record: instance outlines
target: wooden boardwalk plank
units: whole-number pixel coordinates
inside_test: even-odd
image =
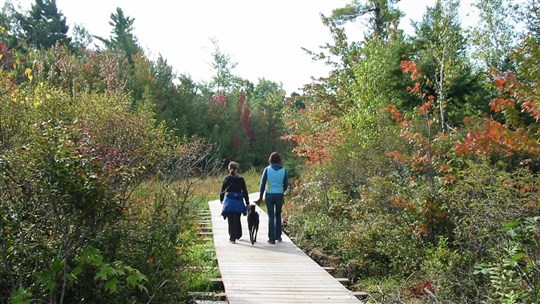
[[[249,234],[247,228],[247,217],[242,217],[243,237],[234,244],[229,244],[227,222],[220,214],[222,206],[219,201],[209,201],[211,211],[214,241],[219,267],[228,301],[232,304],[295,303],[363,303],[351,293],[342,284],[291,242],[287,235],[282,236],[283,242],[274,245],[267,243],[268,226],[268,219],[267,214],[257,207],[260,217],[260,226],[258,236],[258,242],[253,245],[249,242]],[[251,202],[257,200],[258,193],[250,195]]]

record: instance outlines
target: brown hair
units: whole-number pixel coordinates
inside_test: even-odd
[[[239,168],[239,164],[233,161],[231,161],[228,166],[228,170],[230,175],[235,175],[237,172]]]
[[[268,160],[269,164],[281,164],[281,157],[279,153],[277,152],[272,152],[270,155]]]

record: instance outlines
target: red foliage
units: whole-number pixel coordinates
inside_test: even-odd
[[[512,130],[499,122],[489,118],[485,118],[480,123],[470,118],[465,121],[472,129],[477,129],[477,131],[469,132],[463,142],[457,142],[455,146],[458,155],[473,154],[487,154],[501,153],[508,156],[518,153],[531,154],[540,157],[540,143],[529,135],[525,130]],[[474,125],[476,122],[477,126]]]
[[[9,70],[12,68],[13,60],[13,54],[9,49],[6,44],[2,43],[0,43],[0,68],[4,70]]]
[[[418,283],[410,288],[409,291],[410,291],[412,296],[416,298],[422,298],[427,297],[428,293],[435,294],[435,289],[432,281],[427,279],[426,279],[421,282]]]
[[[400,113],[395,105],[394,105],[391,104],[386,107],[386,110],[390,112],[391,116],[391,118],[395,121],[399,123],[403,122],[405,119],[405,117]]]
[[[342,133],[335,127],[339,115],[335,113],[335,109],[331,102],[312,103],[305,100],[305,108],[298,111],[294,110],[289,123],[290,131],[288,135],[282,136],[282,139],[293,142],[295,146],[292,151],[297,155],[305,158],[308,165],[314,165],[319,164],[331,157],[331,148],[340,142]]]
[[[516,107],[515,106],[515,101],[511,99],[503,98],[499,97],[494,99],[490,102],[490,107],[492,111],[497,112],[501,112],[507,109]]]
[[[240,119],[239,124],[242,129],[244,129],[249,139],[253,138],[255,135],[255,133],[252,127],[251,114],[251,113],[246,103],[246,97],[244,93],[241,93],[239,101],[239,105],[241,109]]]
[[[329,149],[335,142],[338,137],[337,130],[333,128],[329,128],[326,132],[312,134],[294,135],[289,135],[283,136],[283,139],[294,142],[296,146],[293,150],[293,152],[300,156],[305,157],[307,165],[315,165],[320,163],[328,158],[330,154]]]
[[[227,101],[227,99],[225,95],[221,94],[216,94],[218,95],[213,96],[213,98],[211,98],[211,101],[212,105],[219,105],[223,106],[226,105]]]
[[[390,202],[393,206],[402,208],[408,210],[412,210],[414,207],[402,197],[392,196],[390,200]]]
[[[434,105],[432,102],[425,102],[419,109],[419,113],[423,116],[425,116],[428,112],[429,110],[433,109]]]
[[[400,62],[399,66],[404,73],[409,73],[411,74],[411,78],[414,82],[415,81],[423,77],[423,75],[420,70],[419,68],[414,61],[405,61],[405,60]]]

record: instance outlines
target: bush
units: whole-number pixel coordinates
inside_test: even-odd
[[[181,142],[174,138],[152,118],[153,113],[144,107],[131,108],[129,99],[122,95],[106,94],[82,94],[68,95],[40,84],[28,91],[15,90],[10,99],[3,95],[1,116],[19,103],[21,131],[8,133],[5,138],[10,142],[0,150],[0,264],[0,298],[22,303],[26,301],[43,301],[61,303],[85,300],[97,303],[112,302],[148,302],[149,297],[167,301],[183,301],[187,293],[183,273],[190,261],[182,258],[182,253],[193,243],[192,209],[188,203],[191,198],[192,184],[191,177],[213,169],[209,147],[197,139]],[[145,200],[132,195],[141,183],[154,178],[165,185]]]

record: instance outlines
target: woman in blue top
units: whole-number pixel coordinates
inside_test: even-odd
[[[284,194],[288,187],[288,179],[287,172],[282,165],[280,153],[274,152],[270,154],[269,161],[270,165],[265,168],[261,176],[259,202],[261,201],[266,190],[265,201],[269,218],[268,231],[268,243],[275,244],[275,241],[281,242],[282,228],[282,208],[284,201]]]
[[[242,214],[247,215],[247,210],[242,200],[245,200],[245,205],[249,206],[249,196],[244,178],[238,174],[239,167],[238,163],[231,161],[228,166],[229,174],[224,178],[221,189],[220,196],[220,201],[223,205],[222,212],[222,216],[226,219],[228,219],[229,242],[234,244],[242,235],[242,230],[240,218]]]

